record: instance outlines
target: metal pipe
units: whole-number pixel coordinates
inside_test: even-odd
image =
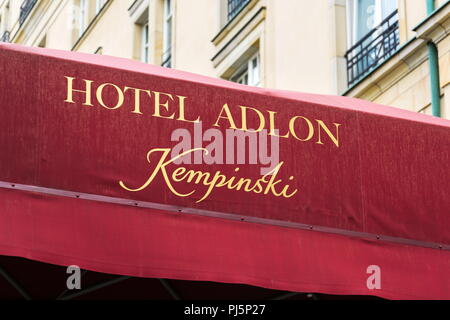
[[[0,266],[0,276],[3,276],[9,283],[12,286],[20,293],[25,300],[31,300],[31,296],[28,293],[12,276],[4,269]]]
[[[57,300],[59,300],[63,298],[69,290],[67,287],[56,299]],[[87,270],[83,270],[83,272],[80,277],[80,281],[83,277],[84,276],[85,276],[88,271]]]
[[[430,85],[431,91],[431,97],[432,115],[437,117],[441,116],[440,86],[439,65],[438,50],[436,44],[431,41],[427,42],[429,61]],[[428,16],[432,14],[435,10],[435,0],[426,0],[427,14]]]
[[[289,293],[285,293],[281,295],[275,297],[270,300],[284,300],[298,295],[301,293],[295,292],[287,292]]]
[[[129,276],[121,276],[98,284],[69,295],[60,298],[56,300],[70,300],[89,293],[115,284],[129,279],[132,278]]]
[[[169,293],[175,301],[176,300],[182,300],[180,296],[174,289],[166,279],[158,279],[160,282]]]
[[[436,46],[432,41],[427,43],[428,48],[429,62],[430,81],[431,87],[431,95],[432,115],[437,117],[441,117],[441,106],[440,95],[441,97],[440,88],[439,63],[438,60],[438,50]]]
[[[435,0],[426,0],[427,14],[427,15],[431,15],[434,12],[435,8]]]

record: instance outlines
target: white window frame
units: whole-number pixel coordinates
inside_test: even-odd
[[[84,32],[86,30],[87,24],[87,18],[88,4],[88,0],[79,0],[79,36],[81,36]]]
[[[96,0],[96,14],[98,14],[106,3],[106,0]]]
[[[11,4],[7,3],[6,4],[3,9],[4,10],[0,10],[0,37],[3,36],[4,32],[8,31],[9,27],[9,7],[10,5]]]
[[[141,62],[148,63],[149,63],[149,52],[150,48],[149,41],[149,23],[148,21],[142,25],[141,30]]]
[[[347,14],[347,26],[349,31],[347,33],[347,43],[349,48],[351,47],[359,41],[357,38],[358,12],[358,0],[346,0]],[[375,0],[373,19],[373,22],[371,28],[378,26],[383,20],[383,12],[385,9],[383,0]],[[396,7],[398,7],[398,4],[396,0],[387,0],[390,1],[395,1]],[[390,14],[391,12],[386,13]]]
[[[261,85],[261,71],[260,54],[261,53],[257,52],[249,59],[244,62],[238,70],[238,71],[234,73],[230,80],[234,82],[251,86],[260,87]],[[254,68],[253,63],[256,62],[256,66]]]
[[[164,60],[167,55],[167,54],[172,55],[170,51],[172,50],[173,23],[173,0],[164,0],[164,11],[163,16],[164,14],[163,27],[163,53],[162,51],[163,56],[162,59]]]

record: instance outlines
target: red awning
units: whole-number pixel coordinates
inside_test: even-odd
[[[0,44],[0,253],[64,266],[77,265],[84,269],[131,276],[240,283],[288,291],[354,295],[369,295],[397,299],[450,299],[450,199],[448,192],[450,177],[450,121],[349,98],[254,88],[225,81],[118,58]],[[269,173],[261,171],[277,144],[280,155]],[[181,146],[191,163],[174,163],[174,151]],[[238,138],[226,141],[227,135],[248,133],[247,144],[239,144]],[[263,133],[272,144],[267,151]],[[216,142],[222,138],[222,152]],[[255,159],[251,160],[255,147],[258,152]],[[181,139],[191,133],[192,140]]]

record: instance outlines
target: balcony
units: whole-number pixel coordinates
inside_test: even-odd
[[[351,87],[360,80],[377,66],[394,54],[397,50],[399,46],[399,34],[398,11],[396,10],[379,24],[348,50],[345,56],[347,63],[347,76],[348,86]]]
[[[9,42],[10,40],[10,33],[9,31],[5,31],[1,37],[0,40],[0,42]]]
[[[39,0],[24,0],[20,8],[19,24],[22,25],[25,21],[30,13],[37,2]]]
[[[227,18],[228,16],[228,21],[232,20],[251,0],[228,0],[228,13]]]

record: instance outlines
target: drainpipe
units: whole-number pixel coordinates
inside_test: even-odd
[[[431,95],[432,115],[437,117],[441,117],[440,88],[439,70],[438,53],[437,47],[431,40],[427,44],[428,48],[429,62],[429,67],[431,90]],[[427,4],[427,15],[431,15],[435,9],[435,0],[426,0]]]
[[[431,15],[434,12],[435,8],[435,0],[426,0],[427,10],[427,15]]]

